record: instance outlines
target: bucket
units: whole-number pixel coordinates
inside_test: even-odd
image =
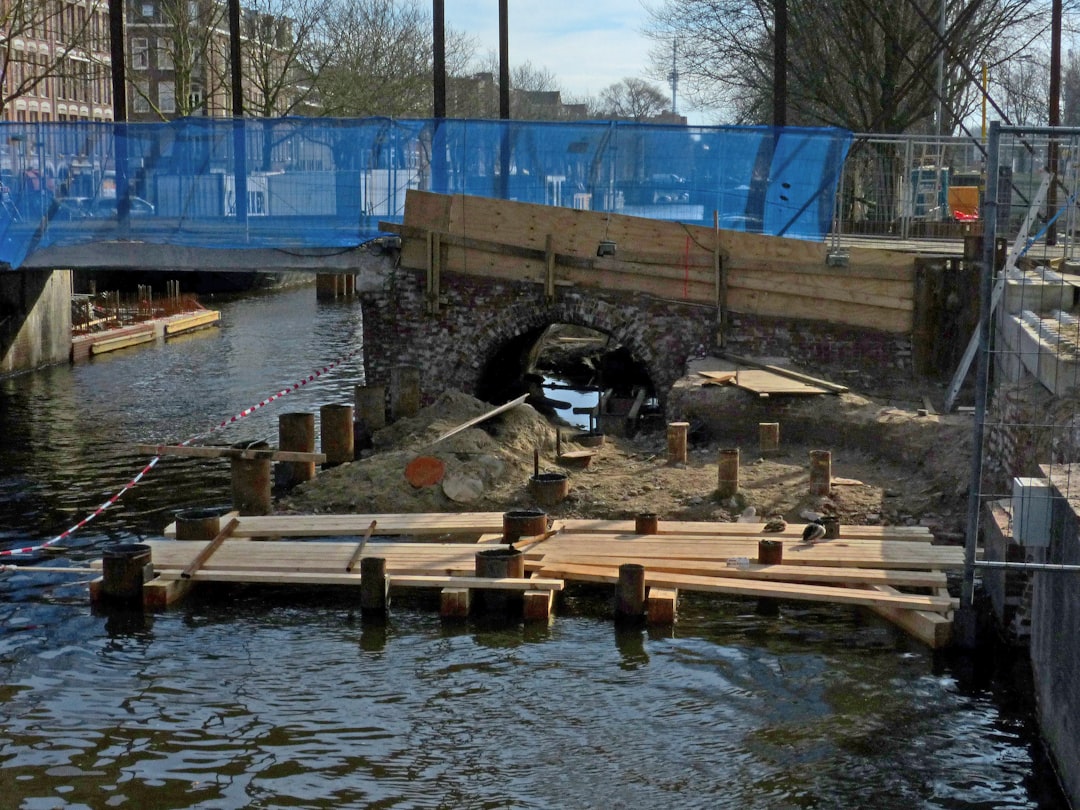
[[[143,584],[153,576],[150,546],[145,544],[114,544],[103,551],[103,571],[102,592],[104,596],[112,600],[123,601],[141,600]]]
[[[508,544],[513,543],[522,537],[531,537],[542,534],[548,529],[547,515],[544,511],[537,509],[529,510],[516,510],[505,512],[503,516],[503,541]]]
[[[569,478],[563,473],[538,473],[529,478],[528,491],[537,502],[545,506],[553,506],[563,501],[569,493]]]
[[[220,519],[226,510],[218,508],[193,508],[180,511],[176,515],[176,540],[181,541],[206,541],[211,540],[221,531]]]

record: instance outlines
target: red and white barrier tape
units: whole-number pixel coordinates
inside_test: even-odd
[[[138,474],[92,513],[54,538],[37,545],[22,548],[0,550],[0,557],[33,553],[51,546],[69,537],[75,532],[87,525],[120,499],[123,495],[141,481],[145,476],[161,459],[161,455],[155,455]],[[358,353],[359,348],[342,356],[287,388],[273,394],[257,404],[244,410],[202,433],[183,441],[180,445],[187,445],[199,439],[210,435],[245,418],[261,408],[303,387],[339,366]],[[17,568],[17,566],[0,566],[0,572]]]

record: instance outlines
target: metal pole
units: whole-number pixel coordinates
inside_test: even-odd
[[[787,35],[788,21],[787,0],[775,0],[774,7],[774,29],[773,126],[778,127],[786,127],[787,79]]]
[[[114,162],[118,216],[121,233],[125,232],[129,226],[130,204],[127,171],[127,155],[126,128],[123,124],[127,121],[126,88],[126,73],[124,0],[109,0],[110,55],[112,76],[113,111],[114,129]]]
[[[945,41],[947,0],[941,0],[938,23],[938,35],[936,64],[937,82],[937,132],[940,136],[945,134],[944,119],[945,106],[944,101],[945,68],[944,58],[946,45]]]
[[[988,397],[988,384],[990,353],[990,322],[992,315],[991,301],[995,269],[995,251],[997,224],[999,150],[1000,146],[1000,123],[994,120],[990,126],[988,141],[986,192],[983,207],[984,237],[980,291],[981,300],[976,379],[976,399],[974,417],[970,487],[965,544],[964,567],[960,606],[961,610],[974,609],[974,579],[981,500],[982,456]]]
[[[434,95],[433,102],[433,116],[437,119],[446,118],[446,70],[445,47],[445,17],[444,0],[433,0],[433,67],[434,71],[433,82]]]
[[[504,120],[510,119],[510,79],[508,33],[508,0],[499,0],[499,64],[500,70],[499,93],[499,119]]]
[[[1048,124],[1052,127],[1060,126],[1061,61],[1062,0],[1052,0],[1050,73],[1049,86],[1049,115]],[[1048,189],[1046,201],[1048,214],[1052,216],[1057,207],[1058,163],[1058,143],[1056,139],[1051,139],[1048,144],[1047,170],[1054,176]],[[1052,246],[1057,244],[1057,234],[1056,221],[1050,221],[1046,234],[1046,245]]]
[[[232,103],[234,146],[234,163],[235,209],[238,223],[246,223],[248,211],[247,201],[247,170],[242,71],[241,37],[240,24],[240,0],[228,0]]]

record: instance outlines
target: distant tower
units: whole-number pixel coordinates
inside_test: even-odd
[[[677,89],[679,76],[676,65],[677,47],[677,38],[673,38],[673,42],[671,70],[668,77],[671,88],[672,110],[673,115],[677,114]]]

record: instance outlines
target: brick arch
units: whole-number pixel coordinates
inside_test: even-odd
[[[365,372],[369,382],[388,382],[391,367],[400,364],[416,365],[421,369],[422,397],[427,403],[449,388],[475,393],[487,362],[505,345],[524,334],[557,323],[577,325],[609,334],[643,365],[662,405],[672,385],[683,375],[688,356],[711,349],[716,317],[712,309],[635,294],[593,289],[579,291],[557,288],[554,302],[545,300],[542,284],[498,281],[471,276],[446,274],[438,314],[427,313],[423,276],[399,276],[394,286],[362,293]]]

